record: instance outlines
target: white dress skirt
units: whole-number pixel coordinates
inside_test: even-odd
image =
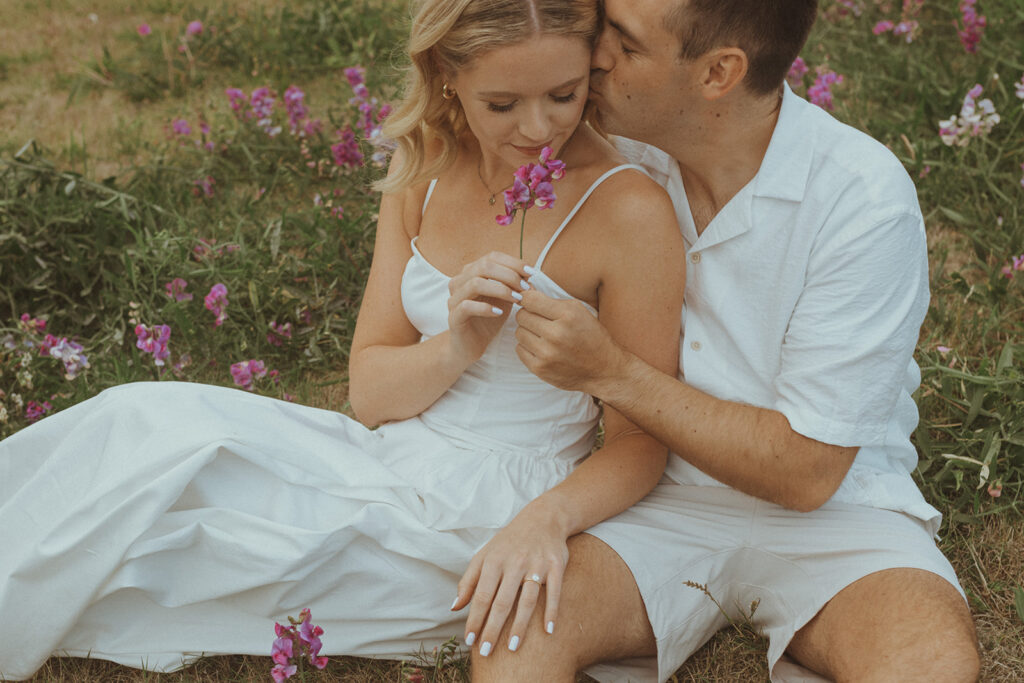
[[[99,658],[156,671],[176,670],[203,654],[269,654],[276,622],[307,607],[324,630],[322,654],[408,659],[462,633],[466,612],[450,612],[458,581],[473,555],[528,502],[564,479],[591,450],[600,412],[589,395],[556,389],[529,373],[516,356],[513,314],[479,361],[421,416],[371,430],[341,414],[262,397],[236,389],[172,382],[119,385],[0,441],[0,680],[26,679],[52,654]],[[405,313],[426,339],[447,329],[448,278],[420,255],[415,243],[401,283]],[[542,272],[530,279],[531,285],[555,298],[570,296]],[[536,263],[539,270],[550,247],[597,185],[622,166],[599,178],[555,234]]]

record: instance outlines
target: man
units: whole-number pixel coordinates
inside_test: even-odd
[[[527,291],[519,317],[519,357],[539,376],[559,387],[591,393],[664,442],[674,453],[662,483],[636,507],[572,539],[555,630],[545,636],[539,613],[517,654],[498,648],[487,658],[474,654],[474,676],[480,680],[572,680],[573,673],[602,660],[639,656],[632,680],[663,680],[730,618],[747,614],[770,640],[768,655],[773,680],[968,681],[977,679],[979,664],[973,622],[952,569],[932,542],[940,520],[911,481],[916,455],[908,438],[918,419],[911,395],[920,380],[912,355],[928,301],[925,229],[911,180],[887,149],[792,94],[783,77],[805,41],[816,12],[816,0],[605,0],[606,24],[593,58],[592,95],[606,130],[650,145],[622,141],[621,149],[667,187],[674,201],[688,250],[679,378],[665,376],[615,345],[583,307]],[[623,675],[597,665],[587,671],[607,681]]]

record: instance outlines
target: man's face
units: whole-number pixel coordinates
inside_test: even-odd
[[[605,21],[602,33],[592,56],[591,99],[597,105],[599,122],[607,132],[656,144],[660,136],[683,125],[690,108],[687,104],[696,94],[695,64],[678,60],[679,47],[677,38],[666,30],[663,23],[665,15],[676,0],[604,0]]]

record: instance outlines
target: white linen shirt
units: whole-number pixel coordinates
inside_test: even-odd
[[[778,121],[759,171],[698,236],[676,161],[663,152],[643,143],[617,137],[614,142],[630,161],[644,166],[672,197],[687,250],[686,292],[681,321],[679,380],[719,398],[780,411],[799,434],[832,445],[859,447],[855,460],[832,500],[904,512],[925,522],[933,535],[938,529],[941,514],[926,502],[910,476],[918,457],[909,437],[919,420],[912,394],[920,384],[920,372],[912,357],[929,300],[926,238],[915,187],[899,161],[883,145],[800,98],[786,86]],[[679,457],[671,457],[665,475],[681,484],[724,485]]]

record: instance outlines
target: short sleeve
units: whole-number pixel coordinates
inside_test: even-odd
[[[833,445],[858,447],[882,445],[905,382],[929,300],[926,238],[921,213],[904,205],[887,211],[871,211],[869,215],[849,216],[838,229],[825,223],[808,261],[805,284],[787,327],[781,351],[780,371],[775,380],[776,409],[786,416],[794,430],[810,438]]]

